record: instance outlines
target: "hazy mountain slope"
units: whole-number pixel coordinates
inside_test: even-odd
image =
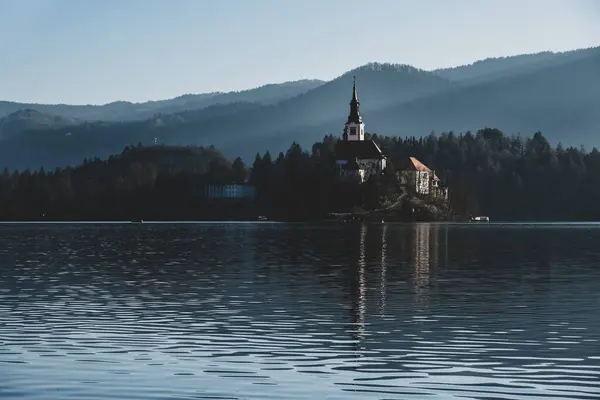
[[[508,133],[515,132],[531,133],[540,130],[555,142],[561,141],[566,144],[573,145],[584,144],[588,146],[600,145],[600,48],[584,57],[568,63],[548,67],[540,71],[513,76],[441,93],[422,99],[378,110],[368,116],[372,130],[387,134],[400,135],[422,135],[434,130],[439,132],[451,130],[460,131],[477,129],[486,126],[498,127]]]
[[[10,114],[0,119],[0,140],[5,139],[24,131],[35,130],[46,130],[66,127],[78,124],[80,121],[41,113],[31,109],[24,109]]]
[[[315,80],[302,80],[275,84],[268,84],[254,89],[224,93],[215,93],[210,96],[202,95],[185,95],[169,100],[159,102],[150,110],[136,112],[136,119],[142,119],[151,118],[155,113],[167,114],[200,109],[215,105],[223,105],[232,103],[245,102],[256,103],[262,105],[272,105],[308,92],[322,85],[325,81]]]
[[[242,120],[238,115],[266,107],[253,103],[234,103],[230,104],[210,106],[204,109],[169,115],[160,115],[144,121],[122,122],[88,122],[78,125],[47,130],[29,130],[10,137],[0,143],[0,168],[23,169],[53,168],[79,164],[84,158],[105,157],[120,153],[125,146],[135,145],[139,142],[149,145],[156,141],[162,144],[186,144],[209,145],[213,139],[218,139],[220,133],[212,127],[225,125],[229,120]],[[207,136],[206,131],[216,133]]]
[[[470,84],[483,82],[524,73],[533,72],[555,65],[563,64],[587,57],[597,51],[600,48],[596,47],[595,48],[579,49],[566,52],[552,52],[548,51],[544,52],[505,57],[490,58],[474,62],[472,64],[449,68],[434,70],[435,74],[455,82],[466,83]]]
[[[254,89],[225,93],[187,94],[173,99],[135,103],[122,101],[114,102],[103,105],[66,105],[28,104],[4,101],[0,101],[0,117],[25,109],[32,109],[41,113],[60,116],[66,118],[75,118],[90,121],[122,121],[147,119],[158,113],[171,113],[202,108],[217,104],[225,104],[244,101],[268,105],[273,104],[309,91],[321,85],[324,81],[314,80],[302,80],[289,82],[265,85]]]
[[[206,137],[214,134],[220,143],[248,138],[254,140],[287,132],[309,125],[317,125],[334,119],[343,122],[335,128],[335,132],[340,133],[347,116],[352,93],[353,78],[356,77],[357,88],[362,112],[368,112],[390,104],[412,100],[450,89],[454,86],[447,80],[430,73],[408,66],[402,65],[371,63],[355,69],[302,95],[284,101],[277,104],[248,112],[239,114],[237,118],[229,118],[225,121],[211,121],[204,131]],[[189,140],[184,133],[178,132],[173,134],[183,140]],[[302,135],[311,135],[311,132],[303,132]]]
[[[356,77],[357,89],[362,111],[373,110],[389,104],[411,100],[449,89],[453,85],[447,80],[431,73],[406,65],[371,63],[354,69],[331,81],[303,95],[285,101],[275,106],[276,114],[282,118],[281,124],[267,124],[276,125],[278,129],[288,128],[292,126],[305,125],[307,121],[314,123],[329,120],[333,117],[346,119],[352,92],[353,77]],[[296,122],[291,124],[283,124],[286,120]]]
[[[469,85],[456,85],[433,74],[407,67],[372,64],[349,72],[302,95],[268,106],[249,103],[234,103],[167,116],[163,115],[142,122],[85,124],[80,126],[44,131],[31,131],[0,143],[0,161],[11,167],[52,167],[80,162],[84,156],[105,156],[120,152],[125,145],[138,142],[151,143],[156,136],[164,144],[179,144],[214,145],[231,156],[241,155],[250,160],[255,153],[270,150],[273,154],[286,149],[293,140],[308,147],[328,133],[340,135],[348,113],[353,74],[356,78],[361,109],[368,131],[386,135],[421,136],[431,132],[475,130],[486,126],[497,127],[509,134],[520,132],[529,135],[540,129],[554,144],[561,140],[566,146],[584,144],[589,147],[600,144],[600,48],[566,63],[554,64],[542,69]]]
[[[423,136],[435,131],[439,133],[452,130],[458,132],[474,131],[486,127],[497,127],[509,134],[520,133],[527,136],[540,131],[555,144],[560,142],[568,146],[600,147],[600,48],[582,58],[577,58],[567,63],[562,63],[537,71],[466,86],[461,86],[423,98],[401,103],[362,113],[367,131],[392,136]],[[222,151],[250,158],[256,151],[263,151],[266,147],[273,153],[285,150],[294,139],[305,147],[322,138],[325,132],[339,133],[345,121],[342,117],[319,124],[311,124],[274,135],[248,139],[241,138],[235,142],[222,139],[219,146]]]
[[[49,167],[78,163],[84,157],[96,156],[105,157],[116,152],[120,152],[125,145],[140,141],[147,144],[152,143],[156,137],[159,142],[167,144],[188,144],[225,146],[237,148],[236,143],[249,141],[248,147],[240,150],[256,151],[256,145],[262,150],[260,143],[263,138],[281,134],[282,138],[294,140],[284,133],[309,124],[316,124],[334,119],[338,121],[335,131],[340,131],[347,115],[351,97],[353,76],[356,76],[360,99],[364,110],[375,109],[384,105],[418,98],[452,87],[448,81],[433,74],[410,67],[384,64],[369,64],[349,72],[302,95],[268,106],[242,102],[215,106],[169,115],[159,115],[146,121],[114,123],[104,122],[84,124],[80,126],[43,132],[28,132],[21,137],[16,137],[0,145],[0,158],[7,166],[20,168],[44,166]],[[315,132],[301,132],[303,136],[310,137]],[[319,132],[318,136],[323,136],[324,132]]]

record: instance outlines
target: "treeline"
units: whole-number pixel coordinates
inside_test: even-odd
[[[466,215],[471,213],[489,215],[495,220],[538,220],[542,221],[567,220],[600,221],[600,153],[595,147],[590,151],[580,148],[557,146],[553,147],[539,131],[531,137],[509,136],[496,129],[486,128],[474,133],[468,132],[464,134],[444,133],[438,136],[432,134],[424,138],[374,137],[384,152],[395,161],[414,156],[432,168],[450,188],[450,200],[455,213]]]
[[[590,151],[580,148],[557,146],[553,147],[539,131],[531,137],[509,136],[497,129],[486,128],[476,132],[431,134],[421,138],[411,137],[405,138],[370,135],[366,137],[376,141],[388,159],[388,171],[382,178],[363,185],[357,193],[347,193],[335,184],[334,150],[337,139],[329,135],[313,146],[310,153],[304,152],[296,145],[273,161],[268,153],[255,159],[252,176],[253,183],[259,188],[259,201],[271,202],[280,207],[293,207],[313,215],[349,205],[348,202],[368,208],[381,206],[392,201],[395,194],[402,190],[395,176],[395,172],[406,167],[409,157],[415,157],[435,171],[449,189],[451,212],[455,218],[463,219],[471,215],[490,215],[493,220],[548,221],[570,220],[591,221],[600,220],[600,153],[595,147]]]
[[[600,152],[595,149],[552,147],[540,132],[527,138],[505,135],[497,129],[484,129],[475,133],[430,135],[423,138],[405,138],[372,136],[388,157],[388,169],[385,174],[362,185],[339,185],[336,178],[335,154],[336,138],[329,135],[306,151],[294,142],[285,153],[257,155],[252,165],[246,167],[240,158],[230,161],[213,147],[128,147],[120,154],[105,160],[86,160],[79,166],[46,171],[3,172],[0,176],[0,220],[44,220],[219,219],[252,219],[259,215],[267,215],[274,219],[305,220],[322,218],[332,211],[346,211],[359,206],[365,209],[382,207],[393,202],[403,192],[395,172],[405,166],[409,157],[415,157],[433,169],[449,188],[452,212],[459,218],[480,214],[490,215],[493,220],[600,220]],[[210,200],[203,197],[205,184],[242,183],[246,181],[256,187],[257,195],[253,201],[228,201]]]
[[[221,209],[222,205],[214,204],[208,209],[201,204],[204,184],[243,183],[248,175],[245,165],[239,158],[231,162],[213,147],[173,147],[161,146],[143,147],[139,145],[125,148],[122,154],[110,157],[106,160],[87,159],[77,167],[58,168],[52,171],[34,171],[10,172],[6,169],[0,176],[0,220],[121,220],[144,219],[206,219],[217,218],[227,213],[239,218],[244,217],[249,211],[243,207],[228,207]]]

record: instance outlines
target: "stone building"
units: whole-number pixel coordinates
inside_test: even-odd
[[[398,173],[399,175],[401,184],[406,188],[408,193],[435,198],[443,200],[448,200],[448,188],[443,185],[436,173],[420,161],[414,157],[409,157],[408,161]]]

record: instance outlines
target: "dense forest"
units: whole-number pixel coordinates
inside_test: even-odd
[[[291,220],[321,219],[330,212],[357,206],[367,209],[380,207],[401,191],[395,171],[403,166],[408,157],[413,156],[432,168],[449,188],[452,215],[461,219],[471,214],[488,214],[495,220],[600,220],[600,152],[596,149],[553,147],[539,131],[531,137],[508,136],[496,129],[486,128],[477,132],[432,134],[424,138],[407,138],[372,136],[388,157],[388,169],[383,176],[356,187],[337,185],[334,148],[338,138],[327,136],[307,151],[294,142],[287,151],[275,157],[268,153],[256,156],[253,165],[247,167],[240,158],[230,161],[213,147],[132,146],[105,160],[91,159],[74,168],[15,172],[5,170],[0,176],[0,220],[50,220],[255,219],[257,215],[267,215],[274,219]],[[203,196],[205,184],[241,183],[246,181],[257,187],[257,197],[251,201],[237,200],[210,200]]]

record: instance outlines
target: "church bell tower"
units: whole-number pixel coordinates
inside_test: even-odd
[[[354,83],[353,88],[352,99],[350,103],[350,113],[344,129],[343,139],[349,141],[364,141],[365,130],[364,129],[365,126],[360,115],[360,104],[358,100],[357,92],[356,87],[356,79],[354,76]]]

